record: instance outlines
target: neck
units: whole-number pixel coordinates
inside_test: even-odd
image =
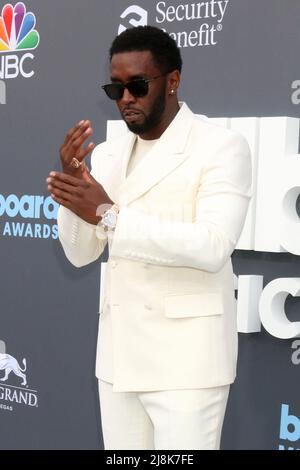
[[[159,139],[159,138],[164,132],[168,127],[175,117],[179,110],[180,109],[179,104],[177,100],[176,101],[174,100],[166,109],[159,124],[153,129],[143,134],[140,134],[139,137],[145,140],[150,140]]]

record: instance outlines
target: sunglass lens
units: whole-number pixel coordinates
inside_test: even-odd
[[[105,85],[102,87],[106,93],[109,98],[113,100],[118,100],[122,98],[124,90],[124,86],[121,84],[116,83],[112,83],[112,84]]]
[[[127,88],[131,94],[135,97],[142,97],[147,95],[148,91],[148,82],[143,79],[139,79],[128,83],[127,86]]]

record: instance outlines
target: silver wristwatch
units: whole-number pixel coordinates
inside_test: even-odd
[[[116,227],[119,210],[118,206],[115,203],[113,206],[106,211],[104,213],[101,220],[100,224],[104,229],[106,231],[113,231]]]

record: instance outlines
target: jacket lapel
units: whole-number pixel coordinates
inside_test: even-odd
[[[184,152],[192,125],[194,115],[187,105],[183,103],[179,111],[169,126],[151,150],[133,171],[126,178],[126,171],[135,141],[136,136],[130,132],[123,151],[121,178],[119,192],[119,204],[123,205],[127,205],[144,194],[182,163],[188,157],[188,153]]]

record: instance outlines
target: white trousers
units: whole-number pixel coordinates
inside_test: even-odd
[[[113,385],[99,379],[99,388],[100,406],[104,446],[106,450],[126,450],[133,449],[138,450],[142,449],[153,450],[189,450],[217,450],[220,446],[221,433],[230,385],[212,388],[197,389],[152,391],[148,392],[113,392]]]

